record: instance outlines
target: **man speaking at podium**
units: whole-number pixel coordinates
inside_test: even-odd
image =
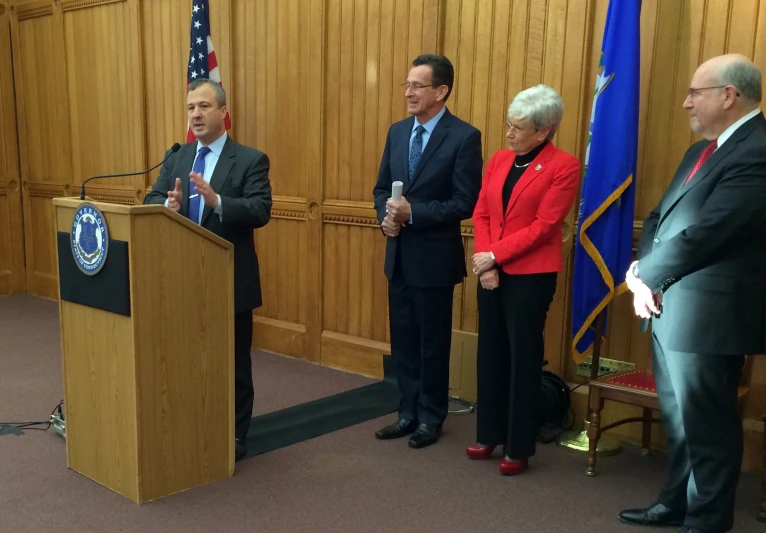
[[[252,342],[252,310],[262,305],[257,254],[254,247],[253,230],[265,226],[269,221],[272,202],[268,173],[270,166],[267,155],[257,150],[235,143],[226,133],[225,118],[227,113],[225,92],[218,84],[206,79],[197,79],[187,86],[187,111],[189,125],[197,140],[186,144],[168,157],[152,190],[144,199],[144,204],[162,204],[234,244],[235,340],[235,456],[238,461],[246,455],[245,439],[252,414],[254,392],[253,388],[250,350]]]

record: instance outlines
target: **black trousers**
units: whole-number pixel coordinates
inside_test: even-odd
[[[544,357],[544,329],[548,311],[556,289],[557,273],[521,275],[508,275],[501,271],[499,289],[485,290],[479,285],[477,294],[479,317],[477,367],[477,442],[487,445],[503,445],[505,454],[514,459],[525,459],[535,454],[538,428],[538,406],[542,385],[542,364]]]
[[[736,488],[738,484],[743,454],[743,429],[737,402],[737,394],[745,356],[700,354],[669,351],[653,336],[653,365],[662,417],[667,436],[669,463],[669,475],[657,501],[673,509],[686,512],[686,524],[708,531],[729,531],[733,526]]]
[[[411,287],[404,280],[398,260],[392,278],[389,282],[389,310],[391,349],[396,371],[399,388],[402,395],[399,408],[399,417],[430,425],[442,425],[448,413],[449,369],[452,322],[452,305],[454,286],[434,288]]]
[[[235,313],[234,324],[234,337],[235,351],[234,355],[235,373],[234,379],[235,393],[235,438],[244,439],[247,434],[252,416],[254,393],[252,374],[252,367],[251,350],[253,330],[252,311]]]

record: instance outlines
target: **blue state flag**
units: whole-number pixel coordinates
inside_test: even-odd
[[[614,297],[626,291],[625,275],[632,261],[632,239],[635,193],[635,176],[637,161],[640,58],[640,0],[610,0],[606,21],[600,62],[592,110],[578,218],[578,228],[575,245],[572,304],[573,355],[578,364],[590,356],[595,336],[594,321]]]

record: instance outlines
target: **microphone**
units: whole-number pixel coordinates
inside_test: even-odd
[[[168,154],[161,162],[147,170],[137,172],[121,174],[111,174],[94,176],[87,179],[82,183],[81,189],[80,200],[85,200],[85,185],[90,181],[94,179],[118,177],[123,177],[144,174],[150,172],[165,163],[168,158],[174,153],[178,151],[181,147],[180,143],[175,143],[171,148]]]

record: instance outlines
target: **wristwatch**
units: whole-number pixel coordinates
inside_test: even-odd
[[[496,262],[497,262],[495,257],[492,251],[489,252],[489,253],[492,260]]]
[[[639,273],[638,270],[638,262],[635,262],[631,267],[631,273],[636,279],[640,279]]]

